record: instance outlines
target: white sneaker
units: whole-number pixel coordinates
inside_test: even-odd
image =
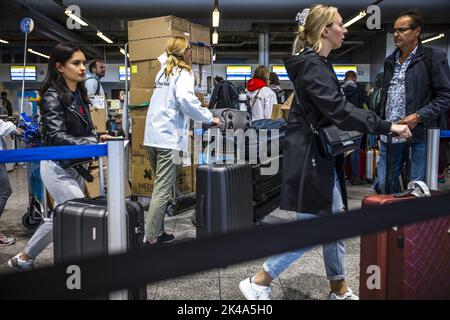
[[[335,294],[337,293],[331,292],[330,292],[328,296],[328,300],[359,300],[359,297],[353,294],[352,290],[349,288],[347,288],[347,290],[344,294],[340,295]]]
[[[242,280],[239,284],[239,288],[241,292],[247,300],[270,300],[269,296],[272,290],[271,286],[264,286],[258,285],[252,282],[250,278],[246,278],[248,279]]]
[[[11,245],[15,243],[15,239],[11,237],[7,237],[7,236],[1,233],[0,234],[0,247],[3,247]]]
[[[17,271],[23,271],[32,270],[34,267],[34,263],[35,259],[24,260],[20,259],[20,257],[21,253],[20,253],[8,260],[8,266],[12,268]]]

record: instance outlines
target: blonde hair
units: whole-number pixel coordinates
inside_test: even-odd
[[[168,57],[166,66],[164,70],[165,75],[167,79],[171,75],[173,70],[176,65],[181,69],[185,69],[191,73],[192,68],[189,63],[185,62],[183,57],[184,51],[189,47],[189,42],[185,37],[174,36],[169,39],[166,44],[166,53]]]
[[[270,71],[268,67],[263,65],[259,65],[255,70],[253,74],[253,78],[257,78],[262,80],[266,82],[266,84],[269,84],[269,77]]]
[[[311,46],[314,51],[319,52],[322,48],[322,33],[325,27],[333,23],[335,17],[338,12],[337,8],[332,6],[324,5],[319,4],[312,7],[311,8],[306,18],[304,25],[300,25],[294,42],[293,47],[292,54],[294,55],[300,53],[304,48],[307,45]]]

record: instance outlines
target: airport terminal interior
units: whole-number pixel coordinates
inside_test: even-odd
[[[336,192],[347,198],[349,211],[361,209],[362,204],[382,202],[383,196],[395,203],[397,194],[410,188],[408,197],[429,195],[421,186],[408,184],[410,177],[420,177],[431,191],[431,196],[444,196],[450,189],[450,0],[328,0],[326,4],[337,8],[338,15],[333,14],[331,22],[311,29],[311,15],[325,19],[317,13],[317,0],[243,0],[110,0],[100,1],[72,0],[11,0],[0,3],[0,211],[0,279],[20,271],[46,267],[85,255],[84,250],[95,253],[88,244],[80,246],[64,235],[78,234],[75,238],[89,238],[77,223],[68,224],[70,200],[83,196],[68,196],[73,183],[81,179],[84,197],[93,199],[104,195],[115,204],[122,200],[137,202],[143,219],[139,227],[120,226],[127,233],[136,231],[137,242],[120,243],[121,248],[157,246],[163,248],[230,231],[259,230],[298,219],[293,207],[334,209]],[[367,236],[355,236],[344,240],[345,256],[335,253],[345,269],[345,287],[339,277],[331,281],[323,261],[331,259],[319,243],[288,266],[271,284],[270,300],[324,300],[332,298],[389,299],[450,299],[450,271],[432,264],[436,255],[441,265],[450,265],[450,219],[449,215],[440,217],[440,224],[403,229],[401,252],[370,245]],[[266,257],[147,284],[147,300],[238,300],[267,298],[266,286],[257,284]],[[73,123],[62,123],[74,120],[93,124],[87,127],[101,139],[129,140],[122,156],[123,181],[109,176],[110,159],[105,156],[66,168],[58,161],[27,160],[16,153],[5,152],[24,149],[29,152],[40,147],[88,144]],[[298,129],[298,121],[310,128],[298,106],[314,102],[322,105],[307,114],[315,121],[322,117],[346,132],[355,123],[355,130],[368,127],[380,133],[365,133],[352,141],[358,146],[335,155],[320,155],[324,160],[302,160],[310,150],[296,130],[308,137],[316,137],[305,129]],[[276,133],[257,140],[255,151],[265,142],[278,141],[264,161],[276,161],[280,166],[276,172],[265,176],[261,152],[252,161],[246,153],[242,166],[218,163],[237,160],[239,152],[215,149],[212,157],[201,153],[193,146],[200,131],[200,148],[206,147],[206,132],[226,133],[223,126],[245,132],[276,129]],[[296,76],[288,60],[309,55],[303,51],[294,52],[298,28],[309,30],[323,28],[322,37],[334,46],[323,60],[328,69],[320,74]],[[363,269],[372,263],[363,250],[375,250],[402,265],[395,272],[399,282],[377,291],[364,289]],[[69,66],[63,61],[50,71],[49,66],[58,44],[69,42],[82,49],[84,68],[81,81],[66,78]],[[39,91],[49,80],[49,71],[59,75],[50,82],[54,86],[65,81],[66,92],[54,94],[60,105],[71,89],[73,116],[61,111],[44,113],[42,105],[48,102]],[[60,216],[47,235],[54,240],[33,258],[31,240],[57,212]],[[162,163],[173,141],[189,141],[188,151],[179,166]],[[160,82],[165,63],[174,62],[179,70],[189,70],[189,81],[179,76],[178,83]],[[439,243],[431,248],[415,240],[415,233],[431,234],[429,241]],[[419,292],[408,284],[414,278],[424,288],[431,286],[434,290]],[[414,251],[414,260],[427,259],[424,263],[403,262],[409,250]],[[100,208],[99,202],[81,201],[76,207]],[[123,187],[123,199],[108,196],[118,185]],[[386,120],[396,124],[389,128],[399,137],[386,138]],[[168,43],[176,38],[185,41],[183,51]],[[151,234],[162,218],[164,233]],[[83,107],[84,95],[77,86],[82,84],[90,107]],[[388,178],[386,166],[395,168],[397,176]],[[21,266],[24,252],[35,260]],[[341,186],[331,178],[336,171],[341,174]],[[436,275],[427,280],[421,265]],[[0,285],[0,299],[8,298],[6,289]],[[47,185],[50,175],[61,189]],[[314,48],[310,54],[318,57],[322,49]],[[401,117],[392,110],[403,105]],[[63,198],[69,202],[65,208],[57,200]],[[330,106],[342,109],[340,113],[327,110]],[[250,278],[248,289],[243,288],[243,280]],[[294,179],[301,180],[301,186],[292,187]],[[330,98],[330,85],[338,88]],[[292,168],[296,164],[303,163],[303,170]],[[168,98],[173,89],[176,103]],[[49,175],[50,162],[57,168]],[[332,105],[326,99],[343,100]],[[383,190],[386,180],[394,185]],[[204,122],[202,130],[192,123]],[[64,190],[63,181],[69,181],[70,187]],[[94,227],[91,244],[97,240]],[[251,153],[252,147],[245,145],[245,152]],[[332,39],[341,32],[345,37]],[[266,268],[265,277],[273,277]],[[233,255],[232,249],[222,255]],[[428,255],[415,254],[426,250]]]

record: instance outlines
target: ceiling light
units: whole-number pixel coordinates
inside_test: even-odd
[[[429,42],[445,37],[445,34],[444,33],[440,33],[440,34],[431,38],[429,38],[425,40],[422,41],[422,43],[426,43]]]
[[[212,22],[213,20],[212,25],[214,27],[219,27],[220,12],[219,11],[217,7],[216,7],[213,12],[212,15]]]
[[[49,56],[44,54],[33,50],[34,49],[29,48],[28,51],[29,52],[39,56],[41,56],[48,59],[51,57]]]
[[[65,12],[65,14],[82,25],[84,26],[88,26],[88,23],[87,23],[73,13],[72,10],[66,9]]]
[[[218,34],[216,29],[215,29],[212,35],[212,44],[218,44]]]
[[[0,38],[0,43],[3,43],[8,44],[9,42],[5,40],[1,39]]]
[[[358,21],[367,15],[367,14],[364,10],[360,12],[358,12],[360,13],[353,18],[347,22],[342,26],[347,27],[348,27],[354,23]]]
[[[103,34],[102,32],[98,31],[97,32],[97,36],[101,38],[108,43],[113,43],[113,41],[104,35]]]
[[[125,55],[125,50],[122,48],[121,47],[119,51],[124,55]],[[129,55],[127,52],[127,56],[129,59]]]

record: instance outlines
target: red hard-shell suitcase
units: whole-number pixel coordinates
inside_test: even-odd
[[[360,282],[360,299],[450,299],[450,217],[445,217],[412,224],[361,237]],[[411,200],[412,196],[401,198],[396,198],[392,195],[377,195],[363,198],[363,206],[384,205],[394,202]],[[374,288],[373,266],[378,266],[380,273],[380,288]]]
[[[360,244],[360,289],[359,293],[361,299],[450,299],[450,216],[402,226],[373,234],[362,236]],[[413,194],[402,197],[391,194],[383,194],[365,197],[362,202],[362,207],[369,206],[382,206],[393,202],[414,200]],[[388,136],[386,182],[388,193],[390,192],[390,183],[392,181],[391,164],[391,136]],[[408,155],[407,160],[407,176],[409,176],[410,162]],[[432,191],[431,196],[437,193]]]
[[[196,175],[196,211],[195,220],[197,237],[201,237],[215,233],[221,233],[251,227],[253,223],[252,190],[252,176],[250,164],[215,164],[213,165],[201,165],[197,167]]]

